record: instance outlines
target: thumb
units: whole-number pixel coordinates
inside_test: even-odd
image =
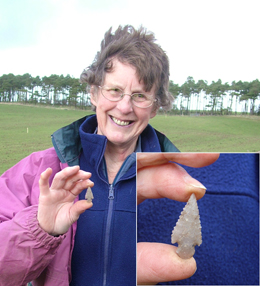
[[[154,285],[160,282],[174,281],[179,280],[185,279],[191,277],[195,273],[196,269],[196,262],[194,258],[186,259],[181,259],[176,253],[177,247],[171,245],[159,243],[152,243],[142,242],[137,244],[137,285]]]
[[[170,199],[184,202],[188,200],[191,194],[194,193],[197,199],[197,200],[203,197],[205,193],[206,188],[199,182],[193,178],[187,173],[185,169],[178,165],[173,163],[167,163],[167,164],[151,166],[143,168],[138,171],[137,178],[137,200],[138,204],[146,199],[157,198],[163,198],[165,197]]]
[[[70,216],[72,224],[73,223],[77,221],[80,215],[81,214],[93,206],[93,203],[86,200],[80,200],[76,202],[72,205],[70,212]]]

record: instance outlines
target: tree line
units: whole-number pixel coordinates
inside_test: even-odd
[[[15,75],[11,73],[9,74],[5,74],[0,77],[0,102],[18,102],[25,103],[57,105],[81,107],[90,106],[90,97],[86,90],[87,85],[79,83],[79,79],[71,77],[70,75],[65,76],[52,74],[51,76],[45,76],[41,78],[39,76],[33,77],[28,73],[21,75]]]
[[[260,106],[259,102],[260,96],[260,81],[257,79],[250,82],[234,81],[231,84],[227,83],[222,83],[221,79],[209,83],[203,79],[196,82],[190,75],[182,85],[177,84],[170,80],[169,85],[169,91],[176,97],[170,113],[183,115],[192,113],[203,114],[236,114],[239,106],[243,113],[247,113],[260,115]],[[78,78],[74,78],[69,75],[57,75],[45,76],[41,78],[38,76],[34,77],[27,73],[23,75],[15,75],[11,73],[0,76],[0,102],[16,102],[36,104],[46,104],[60,106],[71,106],[83,108],[87,108],[91,106],[90,99],[90,95],[87,91],[87,85],[80,83]]]
[[[179,107],[175,109],[183,114],[188,114],[191,112],[198,112],[204,114],[220,114],[225,115],[238,113],[238,105],[240,105],[240,109],[242,113],[247,113],[260,115],[260,103],[258,102],[260,98],[260,83],[258,79],[251,81],[253,82],[232,81],[232,83],[222,83],[221,78],[217,81],[213,81],[209,84],[206,80],[198,80],[196,83],[193,77],[188,77],[186,81],[180,86],[172,81],[170,80],[169,89],[176,99],[179,99]],[[191,101],[193,100],[192,108],[191,105]],[[175,107],[173,104],[173,110]]]

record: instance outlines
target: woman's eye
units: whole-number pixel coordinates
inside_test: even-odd
[[[144,99],[147,97],[143,94],[139,93],[136,93],[132,95],[134,96],[132,97],[140,99]]]
[[[116,88],[112,88],[108,90],[111,92],[115,93],[119,93],[122,91],[120,89]]]

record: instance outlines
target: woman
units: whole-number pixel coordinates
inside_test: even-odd
[[[172,98],[168,91],[169,73],[169,64],[166,54],[155,42],[154,35],[141,28],[137,30],[130,26],[118,28],[114,34],[109,30],[101,44],[101,50],[97,54],[92,65],[84,71],[81,77],[82,82],[86,82],[90,85],[91,101],[97,114],[80,120],[55,132],[52,137],[54,148],[32,154],[3,174],[0,180],[1,209],[0,214],[0,285],[24,285],[32,280],[32,285],[136,285],[136,186],[135,182],[136,170],[135,152],[161,152],[178,150],[166,137],[153,129],[148,123],[160,107],[167,109],[171,107]],[[87,187],[91,187],[95,198],[93,204],[84,199]]]

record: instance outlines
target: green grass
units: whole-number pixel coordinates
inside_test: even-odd
[[[249,118],[243,117],[207,116],[203,117],[171,116],[158,115],[149,122],[158,130],[166,134],[169,139],[183,152],[212,152],[216,151],[221,152],[256,152],[260,150],[260,117],[255,117]],[[10,104],[0,104],[0,174],[26,156],[33,152],[51,147],[52,145],[50,136],[56,130],[92,112],[79,110],[55,108]]]
[[[238,117],[232,116],[200,116],[196,117],[182,116],[157,116],[150,121],[153,127],[166,134],[169,139],[183,152],[256,152],[260,151],[260,117],[248,117],[242,116]]]
[[[51,139],[51,134],[58,129],[90,113],[86,111],[67,109],[59,109],[9,104],[0,104],[0,174],[26,156],[35,151],[46,149],[52,146]]]

